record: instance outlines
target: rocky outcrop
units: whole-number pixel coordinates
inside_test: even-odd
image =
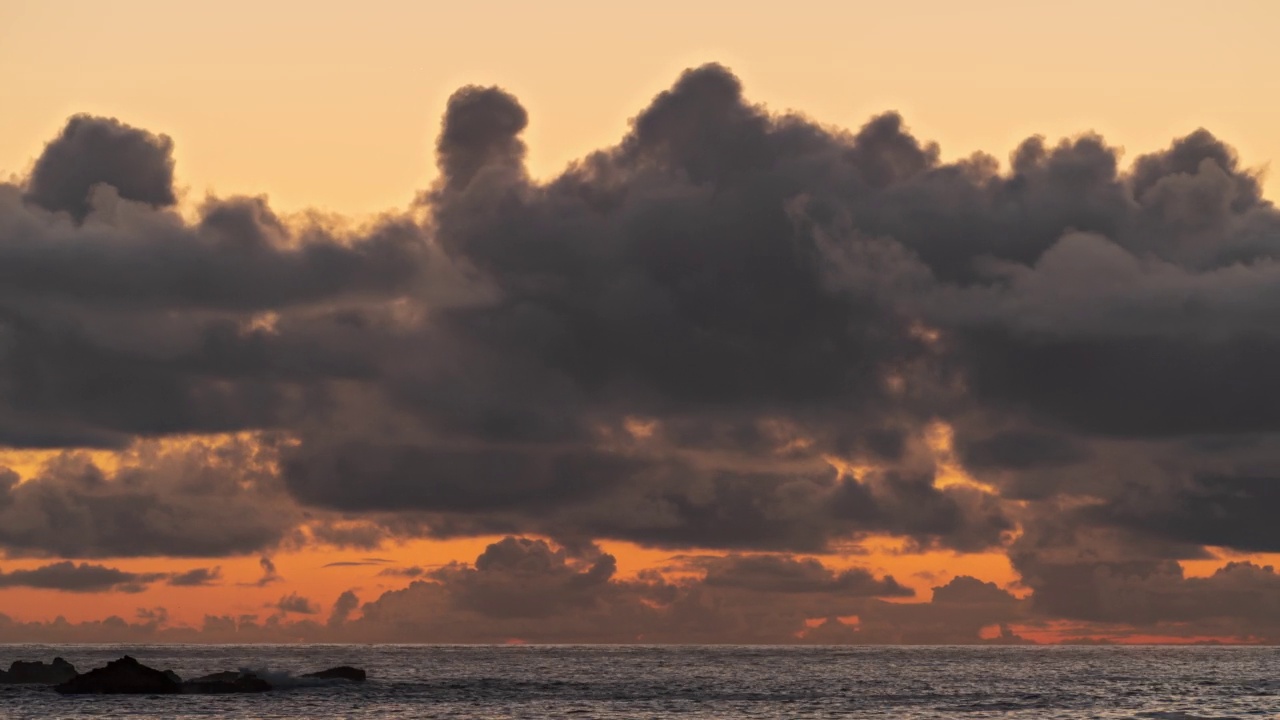
[[[272,686],[266,681],[251,673],[230,671],[203,676],[186,681],[182,685],[182,692],[189,694],[218,694],[266,692],[272,690]]]
[[[324,679],[343,679],[355,682],[364,682],[367,676],[365,670],[348,666],[340,666],[326,670],[305,674],[301,677],[309,678]]]
[[[56,691],[63,694],[176,694],[182,692],[182,683],[175,681],[176,675],[160,671],[143,665],[133,658],[127,655],[118,660],[109,662],[105,667],[98,668],[73,678],[56,686]]]
[[[56,657],[51,663],[46,664],[42,661],[31,662],[23,661],[14,661],[7,672],[0,670],[0,683],[15,684],[39,684],[54,685],[62,683],[74,678],[79,674],[73,666],[60,657]]]
[[[70,677],[56,685],[57,692],[66,694],[197,694],[261,693],[274,689],[270,683],[251,672],[239,671],[220,672],[183,681],[177,674],[169,670],[162,671],[147,667],[128,655],[82,675],[76,675],[73,667],[58,657],[50,667],[39,663],[20,663],[25,666],[38,666],[71,672]],[[366,671],[348,666],[340,666],[321,671],[307,674],[303,678],[360,682],[366,681]]]

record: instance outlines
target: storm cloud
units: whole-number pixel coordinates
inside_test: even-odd
[[[354,594],[335,608],[326,633],[432,607],[502,619],[489,636],[631,640],[671,629],[777,640],[818,617],[824,636],[911,642],[974,639],[980,630],[1014,642],[1008,622],[1219,622],[1187,605],[1153,603],[1161,618],[1134,612],[1121,597],[1184,593],[1197,608],[1272,582],[1265,567],[1236,563],[1209,579],[1184,575],[1178,562],[1232,552],[1275,552],[1280,464],[1280,333],[1280,213],[1262,194],[1260,178],[1227,143],[1202,128],[1124,163],[1121,151],[1090,130],[1065,139],[1027,138],[1003,162],[982,153],[952,162],[892,111],[849,131],[750,102],[733,72],[714,64],[688,70],[636,114],[622,138],[540,181],[525,169],[527,110],[501,87],[466,86],[448,100],[435,149],[439,176],[410,206],[360,226],[275,212],[265,197],[209,197],[180,211],[171,139],[107,118],[75,115],[18,182],[0,185],[0,444],[67,451],[32,477],[0,473],[0,544],[7,554],[59,557],[262,554],[308,539],[371,549],[392,537],[510,535],[473,564],[424,570],[416,583],[355,609]],[[1007,552],[1031,600],[973,578],[939,587],[929,603],[888,603],[911,592],[892,577],[829,568],[796,554],[831,553],[886,535],[908,551]],[[581,550],[604,538],[706,555],[696,588],[657,578],[618,580],[610,555]],[[760,597],[841,597],[752,634],[745,619],[778,607]],[[753,597],[731,628],[697,614],[692,597]],[[132,459],[104,469],[76,453],[105,448]],[[516,607],[503,604],[515,577],[538,590]],[[651,623],[655,606],[671,608],[666,626]],[[533,629],[530,617],[566,619]],[[264,555],[264,584],[277,578]]]

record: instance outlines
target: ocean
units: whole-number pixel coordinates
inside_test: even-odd
[[[1280,647],[798,647],[704,646],[156,645],[0,645],[0,668],[15,659],[67,658],[83,672],[127,653],[158,669],[173,669],[185,678],[226,669],[253,668],[285,688],[262,695],[190,696],[62,696],[43,686],[0,686],[0,717],[7,718],[545,718],[1149,718],[1159,720],[1262,717],[1280,714]],[[305,672],[345,664],[367,669],[370,680],[363,684],[311,686],[292,679]]]

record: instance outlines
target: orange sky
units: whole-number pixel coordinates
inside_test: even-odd
[[[22,621],[43,620],[59,614],[74,622],[98,619],[111,614],[131,619],[138,608],[164,607],[175,622],[198,625],[203,616],[255,614],[263,618],[276,612],[270,606],[292,591],[315,602],[320,607],[322,620],[339,594],[353,588],[362,600],[373,600],[384,591],[405,586],[410,580],[377,576],[384,567],[428,567],[454,560],[471,561],[498,537],[483,537],[444,541],[422,540],[368,552],[327,548],[275,554],[272,558],[283,581],[257,588],[254,584],[262,575],[257,556],[202,560],[138,559],[97,559],[90,561],[132,572],[179,572],[198,567],[220,566],[222,583],[206,587],[176,588],[158,583],[142,593],[99,593],[82,595],[22,588],[0,589],[0,606],[5,614]],[[876,552],[862,557],[819,556],[827,565],[838,568],[854,565],[874,568],[876,575],[887,572],[917,590],[918,599],[929,600],[929,588],[960,574],[970,574],[1003,584],[1015,578],[1004,555],[996,553],[961,555],[945,552],[905,555]],[[637,547],[629,543],[603,542],[600,547],[618,558],[620,576],[629,576],[642,569],[668,565],[675,552]],[[391,561],[384,565],[342,566],[325,567],[332,563],[359,561],[372,557]],[[49,560],[25,560],[6,561],[7,570],[35,568]]]

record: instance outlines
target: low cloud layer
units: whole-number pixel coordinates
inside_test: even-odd
[[[931,642],[938,637],[950,642],[1010,642],[1016,637],[983,638],[982,631],[1020,617],[1024,603],[990,584],[962,576],[934,590],[931,602],[903,606],[884,600],[911,594],[889,577],[878,578],[864,569],[835,571],[812,559],[755,555],[690,561],[689,569],[707,568],[702,575],[671,581],[652,570],[632,579],[617,578],[615,557],[601,553],[579,558],[540,539],[508,537],[491,545],[471,563],[451,563],[425,574],[425,578],[361,604],[356,591],[345,591],[335,600],[325,623],[309,618],[322,612],[316,603],[293,592],[281,598],[265,617],[208,617],[199,627],[179,627],[154,620],[154,610],[132,623],[120,618],[84,623],[22,623],[0,617],[0,641],[19,642],[35,637],[82,637],[105,641],[201,641],[224,642],[281,641],[434,642],[595,642],[714,643]]]
[[[557,545],[498,545],[473,565],[418,570],[420,581],[356,610],[349,598],[323,630],[468,602],[499,617],[507,554],[541,567],[549,618],[567,608],[596,607],[573,622],[502,620],[501,632],[538,639],[612,639],[668,632],[744,633],[743,640],[785,637],[812,597],[838,597],[858,626],[828,620],[808,633],[937,642],[1012,622],[1185,623],[1240,637],[1275,575],[1262,565],[1232,564],[1210,578],[1186,577],[1178,562],[1222,552],[1276,552],[1280,421],[1273,367],[1280,358],[1280,213],[1261,193],[1260,175],[1202,128],[1129,160],[1097,134],[1024,140],[1004,163],[982,153],[952,163],[891,111],[849,131],[753,104],[730,70],[710,64],[686,72],[636,114],[623,138],[540,182],[525,171],[527,110],[501,88],[463,87],[448,101],[436,147],[439,177],[411,206],[358,227],[317,217],[282,218],[263,197],[210,198],[179,208],[172,139],[111,118],[74,116],[18,182],[0,185],[0,445],[67,451],[32,477],[0,473],[0,545],[6,554],[72,558],[262,554],[307,541],[370,548],[400,536],[536,535]],[[1016,602],[960,580],[939,590],[973,615],[934,621],[940,600],[900,604],[910,591],[891,577],[827,569],[800,558],[888,535],[910,551],[1007,552],[1031,597]],[[691,589],[660,578],[621,581],[592,541],[615,539],[699,557],[697,597],[791,598],[790,624],[753,632],[743,620],[697,618]],[[97,447],[122,454],[120,467],[101,467],[80,452]],[[670,608],[663,624],[650,622],[655,604]]]
[[[146,573],[130,572],[107,566],[96,564],[62,561],[28,569],[18,569],[7,572],[0,570],[0,588],[26,588],[77,593],[114,592],[141,593],[151,584],[164,581],[173,586],[199,586],[215,584],[220,576],[218,568],[197,568],[181,573]]]

